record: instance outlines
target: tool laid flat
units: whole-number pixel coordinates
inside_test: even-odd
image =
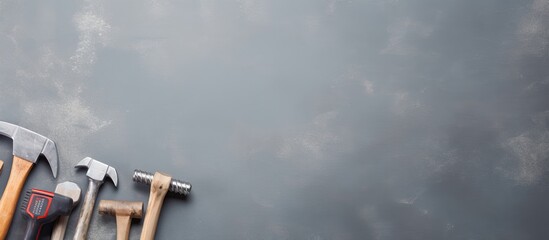
[[[55,190],[55,193],[65,196],[70,197],[73,201],[73,205],[71,210],[79,203],[81,194],[81,190],[77,184],[69,181],[58,184]],[[66,228],[68,223],[70,213],[60,217],[55,224],[51,236],[51,240],[63,240],[65,235]]]
[[[92,158],[86,157],[78,163],[75,167],[88,167],[87,175],[89,180],[88,183],[88,187],[81,208],[79,217],[74,236],[73,240],[83,240],[87,239],[87,234],[95,203],[98,191],[104,181],[105,177],[109,177],[112,181],[116,187],[118,182],[117,172],[114,168]]]
[[[169,175],[163,173],[157,172],[154,175],[150,173],[135,169],[133,177],[134,182],[150,185],[150,193],[144,221],[140,240],[154,240],[158,221],[165,196],[169,192],[175,193],[179,196],[185,196],[189,194],[192,188],[192,184],[180,180],[174,179]]]
[[[129,239],[129,234],[131,223],[132,218],[142,218],[143,214],[143,202],[127,201],[101,200],[99,204],[98,210],[101,215],[114,215],[116,218],[117,230],[117,234],[116,236],[117,240],[125,240]]]
[[[33,189],[27,191],[21,206],[21,212],[27,221],[27,228],[25,232],[24,240],[34,240],[39,239],[40,233],[43,225],[55,221],[60,216],[69,214],[72,208],[73,202],[71,198],[58,194],[47,191],[37,189]]]
[[[5,239],[7,235],[16,207],[21,191],[34,164],[40,156],[44,156],[49,164],[54,178],[57,175],[58,161],[57,149],[55,143],[51,140],[39,134],[19,126],[5,122],[0,121],[0,134],[9,137],[13,139],[13,161],[9,178],[0,202],[0,239]]]

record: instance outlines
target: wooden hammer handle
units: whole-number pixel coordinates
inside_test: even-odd
[[[92,180],[94,179],[89,178],[88,184],[88,188],[81,208],[74,236],[73,237],[74,240],[86,240],[91,219],[93,212],[93,208],[94,208],[97,195],[99,189],[102,184],[102,181]]]
[[[143,227],[140,240],[153,240],[155,235],[158,220],[161,210],[165,196],[168,191],[171,180],[171,177],[157,172],[154,176],[151,184],[150,195],[147,208],[146,213],[144,220]]]
[[[0,239],[5,239],[9,230],[10,226],[14,213],[17,208],[16,206],[22,189],[26,181],[28,175],[33,166],[33,163],[18,157],[14,156],[9,178],[3,194],[0,200]]]
[[[117,217],[116,215],[117,233],[117,240],[128,240],[129,238],[129,234],[131,223],[131,218],[130,216],[118,215]]]
[[[65,233],[69,218],[69,216],[60,216],[55,225],[52,231],[51,240],[63,240],[65,235]]]

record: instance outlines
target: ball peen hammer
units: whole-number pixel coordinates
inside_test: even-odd
[[[143,212],[143,202],[118,201],[108,200],[100,200],[98,208],[99,214],[104,215],[113,215],[116,217],[117,231],[117,240],[127,240],[129,236],[129,232],[132,218],[142,218]]]
[[[56,144],[51,140],[39,134],[22,127],[6,122],[0,121],[0,134],[9,137],[13,139],[13,161],[9,178],[0,202],[0,239],[5,239],[8,232],[21,191],[34,164],[40,156],[45,157],[49,164],[54,178],[57,176],[58,158]]]
[[[158,172],[153,175],[153,174],[138,170],[134,170],[133,181],[146,184],[151,186],[149,199],[147,208],[140,240],[150,240],[154,239],[158,220],[160,214],[164,199],[168,191],[184,196],[188,195],[190,192],[192,187],[190,183],[170,178],[171,176]]]
[[[116,169],[114,168],[94,159],[89,157],[86,157],[77,164],[76,167],[88,167],[87,175],[89,180],[88,188],[83,203],[82,201],[81,211],[78,220],[74,237],[74,240],[83,240],[87,239],[87,234],[89,227],[90,222],[98,191],[104,181],[105,177],[110,177],[116,187],[118,180]]]

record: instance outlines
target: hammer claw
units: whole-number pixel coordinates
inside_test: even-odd
[[[117,185],[117,177],[116,170],[112,167],[105,164],[89,157],[86,157],[77,164],[76,167],[88,167],[87,175],[89,180],[88,188],[83,202],[78,221],[74,238],[76,240],[82,240],[87,238],[87,233],[93,210],[98,191],[100,187],[104,181],[105,176],[110,177],[115,185]]]
[[[54,178],[57,174],[58,162],[57,150],[54,142],[46,137],[25,128],[6,122],[0,121],[0,135],[10,137],[13,141],[13,162],[9,178],[2,197],[0,200],[0,239],[4,239],[7,235],[19,196],[33,165],[38,159],[41,154],[48,160]]]

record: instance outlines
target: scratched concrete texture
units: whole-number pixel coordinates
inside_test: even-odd
[[[97,198],[147,202],[149,189],[130,180],[134,170],[162,171],[193,184],[192,196],[182,199],[167,197],[157,228],[157,239],[383,239],[549,239],[549,0],[303,0],[205,0],[185,1],[163,0],[78,0],[30,1],[0,0],[0,120],[24,126],[57,141],[60,158],[59,177],[54,179],[45,160],[37,162],[24,188],[54,189],[57,182],[74,181],[87,190],[86,171],[73,169],[76,163],[87,155],[115,167],[119,174],[119,188],[107,180]],[[115,239],[115,218],[94,214],[88,239]],[[11,166],[11,139],[0,137],[0,159],[7,161],[0,178],[0,190],[5,188]],[[16,213],[7,239],[21,239],[26,225],[20,213]],[[80,207],[73,210],[66,238],[72,239]],[[139,239],[143,221],[133,221],[130,239]]]

